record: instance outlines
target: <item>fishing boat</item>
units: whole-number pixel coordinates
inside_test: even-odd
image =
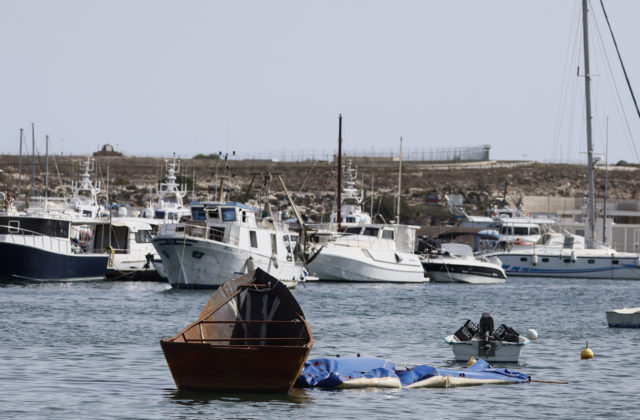
[[[635,308],[627,308],[615,309],[606,311],[606,315],[607,323],[609,327],[625,328],[640,328],[640,306]]]
[[[149,219],[145,219],[134,217],[118,217],[110,219],[109,223],[96,226],[96,248],[105,250],[109,256],[109,260],[106,272],[106,277],[111,280],[138,280],[157,281],[162,280],[154,266],[154,260],[160,259],[152,243],[152,235],[153,229]]]
[[[172,160],[165,160],[165,182],[159,182],[156,189],[156,193],[158,198],[156,204],[144,210],[143,217],[158,219],[166,223],[174,223],[186,220],[190,218],[191,213],[189,208],[184,206],[183,200],[187,193],[186,185],[180,186],[177,182],[177,175],[180,171],[180,162],[176,160],[175,153]]]
[[[27,215],[14,215],[0,216],[0,277],[11,280],[22,280],[43,282],[48,281],[85,281],[104,280],[109,255],[102,253],[96,253],[93,240],[88,234],[79,238],[72,235],[73,227],[71,218],[65,215],[48,214],[39,216]],[[92,232],[96,225],[87,221],[85,232]]]
[[[467,320],[463,326],[455,333],[444,338],[444,341],[452,347],[454,355],[456,361],[465,362],[473,358],[480,358],[490,362],[517,363],[522,348],[529,343],[529,339],[520,335],[514,330],[504,324],[501,325],[494,331],[493,319],[489,313],[483,313],[478,326],[470,320]]]
[[[237,202],[208,202],[192,207],[192,219],[185,223],[164,224],[152,242],[161,258],[169,282],[175,288],[215,288],[232,278],[240,276],[259,267],[291,287],[304,278],[304,264],[295,257],[292,249],[286,245],[293,243],[286,225],[268,216],[257,223],[254,208]]]
[[[273,276],[260,269],[225,283],[215,291],[202,310],[197,320],[172,337],[159,342],[177,387],[181,390],[211,390],[227,392],[245,391],[268,392],[288,392],[294,384],[313,345],[313,338],[302,309],[287,288]]]

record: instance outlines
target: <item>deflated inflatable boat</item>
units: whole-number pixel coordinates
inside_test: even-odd
[[[443,388],[492,384],[511,384],[527,382],[531,382],[531,376],[501,368],[493,368],[484,360],[478,360],[471,366],[461,369],[437,368],[427,365],[420,365],[404,370],[397,370],[392,362],[382,359],[357,357],[346,358],[338,357],[308,360],[304,365],[302,372],[296,382],[296,387],[304,388],[313,387],[328,389],[340,389],[373,387],[386,388]]]

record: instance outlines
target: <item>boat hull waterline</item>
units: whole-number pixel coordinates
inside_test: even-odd
[[[294,283],[303,278],[303,265],[284,259],[279,260],[234,246],[218,242],[192,239],[183,237],[169,238],[154,238],[154,245],[163,259],[162,265],[171,286],[175,288],[215,288],[229,280],[245,274],[255,268],[259,268],[273,276],[287,285]]]
[[[17,280],[38,281],[99,281],[104,279],[109,256],[105,254],[73,254],[57,252],[31,246],[14,243],[0,242],[0,276]]]

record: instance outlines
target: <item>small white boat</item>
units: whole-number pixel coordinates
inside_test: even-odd
[[[493,319],[489,313],[483,313],[478,328],[473,322],[469,320],[455,333],[444,338],[444,341],[452,347],[454,355],[456,361],[465,362],[472,358],[471,357],[483,359],[490,362],[517,363],[522,347],[529,343],[529,339],[520,335],[513,329],[503,324],[493,332]]]
[[[617,309],[606,311],[606,315],[607,321],[609,327],[630,328],[640,328],[640,306],[635,308],[627,308]]]
[[[471,247],[465,244],[451,243],[443,243],[438,253],[432,253],[421,256],[421,262],[426,274],[433,282],[480,284],[501,284],[506,282],[506,275],[501,266],[500,260],[496,258],[490,259],[482,257],[478,258],[474,256]]]

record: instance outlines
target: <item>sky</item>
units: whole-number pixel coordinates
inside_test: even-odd
[[[343,146],[346,151],[379,153],[397,151],[401,135],[405,151],[490,144],[492,159],[585,162],[584,96],[583,61],[579,0],[395,0],[290,0],[198,0],[176,1],[148,0],[71,1],[51,0],[0,0],[0,153],[19,153],[19,128],[24,128],[31,148],[31,123],[35,124],[37,151],[44,154],[44,136],[49,134],[51,153],[88,154],[107,142],[128,155],[191,157],[199,153],[236,152],[238,157],[276,157],[297,153],[310,157],[337,150],[338,115],[343,114]],[[591,0],[604,48],[592,22],[592,69],[594,93],[594,151],[611,161],[640,162],[640,122],[623,79],[598,0]],[[637,46],[640,5],[639,0],[604,0],[632,85],[640,87],[640,50]],[[605,50],[614,73],[611,77],[603,54]]]

